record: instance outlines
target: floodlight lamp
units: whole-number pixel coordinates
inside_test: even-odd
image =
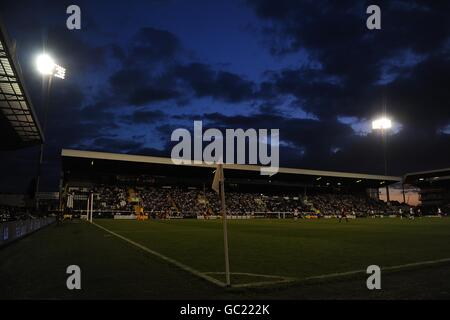
[[[52,75],[54,71],[54,69],[56,65],[54,61],[49,55],[45,54],[42,54],[37,57],[36,64],[37,62],[37,68],[40,73],[44,75]]]
[[[372,123],[372,129],[377,130],[384,130],[392,128],[392,122],[390,119],[386,118],[379,118],[381,119],[374,120]]]

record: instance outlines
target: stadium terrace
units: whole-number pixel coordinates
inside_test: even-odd
[[[157,216],[197,217],[207,215],[216,216],[220,211],[216,196],[210,187],[214,174],[215,164],[191,163],[174,164],[170,158],[63,149],[62,160],[61,193],[75,192],[75,208],[81,212],[86,209],[87,194],[92,191],[96,196],[94,207],[94,215],[103,214],[133,214],[133,207],[128,199],[139,199],[145,213]],[[306,214],[320,211],[334,216],[342,206],[355,207],[355,214],[366,215],[370,213],[384,214],[387,208],[378,197],[378,188],[402,181],[400,177],[382,176],[362,174],[285,168],[279,168],[278,174],[269,177],[260,174],[261,167],[254,165],[224,164],[226,181],[226,186],[229,202],[228,207],[230,214],[238,216],[247,215],[292,215],[296,210]]]

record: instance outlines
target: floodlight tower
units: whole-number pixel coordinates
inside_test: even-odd
[[[384,166],[384,175],[387,176],[388,169],[387,166],[387,131],[392,128],[392,122],[389,118],[385,117],[380,117],[382,118],[377,119],[372,122],[372,129],[375,130],[379,130],[381,133],[383,141]],[[390,203],[389,189],[388,185],[385,181],[387,203]]]
[[[65,79],[65,75],[66,69],[56,64],[52,57],[45,53],[44,53],[37,56],[36,60],[36,64],[37,70],[42,76],[43,102],[44,113],[43,132],[44,137],[47,123],[49,104],[49,99],[52,80],[53,76],[61,79]],[[36,209],[39,210],[39,194],[40,180],[42,169],[43,158],[44,148],[44,142],[42,142],[40,146],[40,150],[38,168],[35,193]]]

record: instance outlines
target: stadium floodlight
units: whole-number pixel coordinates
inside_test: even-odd
[[[54,59],[50,56],[49,55],[44,53],[39,55],[36,60],[37,68],[39,72],[43,75],[50,76],[52,75],[56,77],[61,79],[65,79],[65,77],[66,69],[55,63]]]
[[[372,124],[372,129],[375,130],[384,130],[392,128],[392,121],[389,119],[384,117],[373,121]]]
[[[387,165],[388,167],[387,161],[388,163],[387,156],[387,131],[392,128],[392,120],[384,116],[378,119],[377,119],[372,122],[372,129],[374,130],[378,130],[380,131],[383,138],[383,143],[384,165],[384,175],[387,176]],[[386,182],[381,182],[380,185],[385,185],[386,187],[387,202],[389,203],[390,201],[388,184],[384,183]]]
[[[43,75],[52,75],[54,72],[56,64],[55,63],[53,59],[49,55],[45,54],[41,54],[37,57],[36,62],[38,71]]]
[[[44,109],[48,110],[49,99],[49,95],[51,88],[52,78],[55,77],[62,79],[65,79],[66,69],[59,65],[55,63],[54,59],[49,55],[45,53],[39,54],[36,59],[36,64],[38,72],[43,75],[43,80],[44,82],[44,77],[47,82],[47,90],[45,90],[45,95]],[[36,208],[39,209],[39,189],[41,172],[43,157],[44,147],[44,143],[41,143],[40,149],[40,153],[38,169],[36,180],[35,199],[36,197]],[[47,111],[45,111],[45,115],[44,124],[47,120]],[[45,135],[45,125],[42,133]]]

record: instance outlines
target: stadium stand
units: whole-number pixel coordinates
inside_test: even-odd
[[[159,216],[166,214],[170,216],[195,216],[207,214],[218,215],[220,210],[217,194],[213,192],[199,190],[193,187],[189,188],[171,187],[122,187],[101,185],[94,188],[95,199],[95,206],[98,210],[103,211],[130,213],[134,213],[133,204],[142,204],[145,212]],[[258,193],[238,192],[228,192],[226,201],[228,213],[232,215],[250,215],[261,214],[265,216],[276,213],[284,213],[291,214],[296,210],[303,214],[339,215],[342,210],[360,216],[385,214],[390,210],[385,202],[369,198],[363,194],[359,196],[342,194],[319,194],[306,196],[287,194],[271,195],[271,196]],[[132,191],[137,199],[133,202],[128,195]]]
[[[0,150],[7,150],[17,149],[42,143],[44,139],[42,131],[37,117],[30,99],[23,81],[20,66],[15,56],[14,49],[0,20],[0,127],[2,134],[2,139],[0,139]]]
[[[94,196],[94,212],[97,216],[108,217],[116,215],[128,215],[134,213],[138,207],[151,217],[157,218],[172,217],[205,217],[218,215],[220,211],[218,196],[211,188],[214,166],[204,165],[175,165],[167,158],[139,156],[63,149],[62,154],[63,175],[61,184],[64,188],[62,195],[72,194],[75,201],[73,209],[79,212],[85,211],[88,195],[92,192]],[[291,216],[296,211],[301,216],[337,216],[343,211],[356,216],[384,215],[393,214],[398,211],[394,203],[389,206],[374,195],[374,191],[381,186],[399,182],[401,178],[371,175],[281,168],[277,175],[270,177],[260,175],[258,166],[232,165],[225,165],[227,214],[234,216],[280,217],[280,214]]]
[[[20,66],[15,55],[15,47],[10,40],[2,21],[0,21],[0,131],[2,134],[0,141],[0,150],[4,151],[9,150],[14,150],[43,143],[44,137],[37,117],[24,83]],[[32,213],[30,209],[22,206],[0,205],[0,222],[28,219]]]
[[[421,201],[421,205],[416,210],[420,209],[423,214],[445,214],[450,212],[450,168],[410,173],[404,175],[402,180],[403,184],[411,185],[420,189],[419,194],[419,200]]]

